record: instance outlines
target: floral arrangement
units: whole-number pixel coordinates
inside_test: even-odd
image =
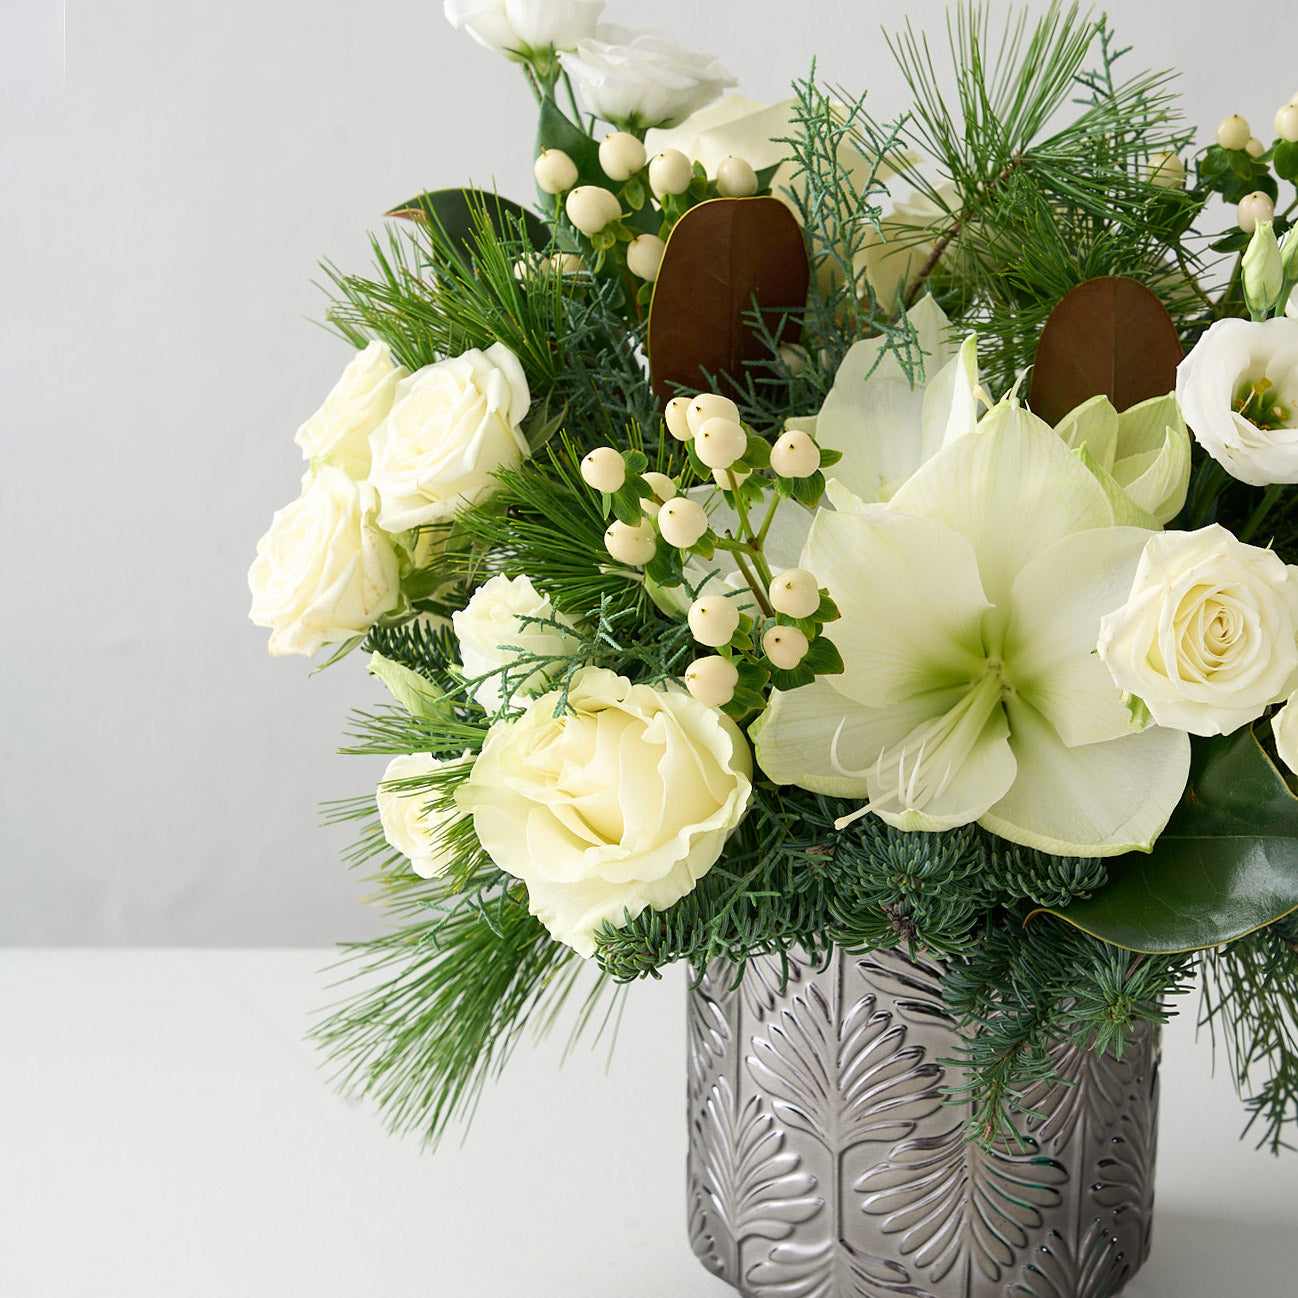
[[[662,36],[602,24],[602,0],[445,0],[450,23],[520,67],[537,100],[536,210],[480,190],[429,191],[393,208],[366,275],[328,267],[331,325],[357,351],[297,440],[309,464],[299,498],[276,514],[251,567],[252,615],[277,655],[362,650],[392,702],[358,715],[351,751],[391,758],[378,791],[330,809],[360,825],[353,861],[372,865],[398,927],[357,949],[364,989],[317,1030],[350,1087],[382,1102],[394,1126],[437,1136],[506,1057],[526,1022],[547,1025],[589,972],[575,1024],[605,1021],[606,995],[673,962],[784,953],[897,947],[943,957],[946,1005],[964,1027],[975,1138],[1007,1132],[1025,1089],[1050,1077],[1053,1041],[1120,1051],[1140,1020],[1162,1020],[1195,975],[1263,1141],[1278,1149],[1298,1112],[1298,566],[1298,253],[1288,224],[1298,202],[1298,99],[1278,108],[1270,143],[1232,116],[1205,147],[1180,125],[1166,73],[1126,76],[1109,26],[1058,5],[993,39],[981,10],[955,11],[949,74],[910,27],[888,40],[914,98],[889,122],[807,80],[772,107],[743,100],[718,62]]]

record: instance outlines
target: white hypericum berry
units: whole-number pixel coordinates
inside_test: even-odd
[[[1184,163],[1175,152],[1167,151],[1154,155],[1150,160],[1147,175],[1150,184],[1160,188],[1180,188],[1184,186],[1187,174]]]
[[[1257,136],[1250,136],[1244,147],[1245,151],[1251,158],[1256,159],[1260,157],[1266,150],[1266,145]]]
[[[709,467],[715,469],[727,469],[744,455],[747,445],[748,437],[742,425],[722,415],[706,419],[697,429],[694,439],[694,448],[700,460]]]
[[[771,450],[771,467],[778,476],[785,478],[808,478],[819,470],[821,459],[820,451],[809,434],[801,430],[789,430],[778,439]]]
[[[731,490],[735,487],[740,486],[752,476],[752,470],[737,471],[731,468],[729,469],[714,469],[712,476],[716,485],[724,490]]]
[[[1273,122],[1276,135],[1281,139],[1289,143],[1298,142],[1298,104],[1291,102],[1281,107],[1276,113]]]
[[[719,193],[724,197],[748,197],[756,194],[758,187],[758,178],[752,166],[744,158],[732,155],[727,157],[718,165],[716,175],[716,185]]]
[[[616,519],[604,533],[605,546],[610,555],[620,562],[633,566],[643,566],[651,561],[656,551],[656,541],[652,522],[643,518],[640,523],[633,526]]]
[[[574,186],[578,177],[578,169],[571,157],[564,151],[552,148],[544,150],[537,158],[534,164],[534,174],[538,187],[544,192],[555,195],[565,192]]]
[[[686,549],[696,544],[708,529],[709,525],[705,510],[697,501],[683,497],[676,497],[663,504],[657,515],[658,528],[663,540],[675,548]]]
[[[641,476],[653,492],[658,501],[668,501],[675,497],[678,489],[675,481],[665,474],[654,471],[648,471]]]
[[[730,399],[715,393],[699,393],[687,406],[687,420],[691,435],[697,435],[698,430],[705,421],[714,417],[721,417],[739,423],[739,410],[735,403]]]
[[[667,149],[656,155],[649,163],[649,182],[654,195],[659,198],[669,195],[679,195],[687,190],[693,177],[693,169],[689,158],[678,149]]]
[[[1252,133],[1248,121],[1239,114],[1233,114],[1223,119],[1216,129],[1216,141],[1221,148],[1229,150],[1242,150]]]
[[[578,274],[585,270],[585,264],[580,255],[567,252],[562,252],[550,257],[543,258],[539,266],[540,271],[547,273],[556,273],[562,275],[573,275]]]
[[[645,166],[647,155],[644,145],[635,136],[625,132],[615,132],[605,136],[600,144],[598,154],[601,168],[610,179],[620,182],[628,180]]]
[[[738,628],[740,615],[737,603],[725,595],[708,595],[694,600],[688,611],[687,620],[694,639],[700,643],[712,647],[719,647],[729,643]]]
[[[791,377],[796,377],[806,366],[809,358],[806,349],[796,344],[781,344],[778,350],[778,355]]]
[[[784,571],[772,581],[768,593],[770,602],[775,611],[796,618],[809,618],[819,607],[821,598],[818,582],[814,575],[805,569],[792,568]]]
[[[694,660],[685,671],[684,678],[687,690],[699,702],[712,707],[722,707],[733,698],[738,679],[738,670],[730,660],[719,655],[712,655]]]
[[[621,216],[621,208],[618,198],[609,190],[599,186],[583,185],[572,190],[565,200],[564,206],[567,217],[577,229],[588,236],[599,232]]]
[[[1240,229],[1247,233],[1253,233],[1259,221],[1272,221],[1275,215],[1274,202],[1264,191],[1254,191],[1240,200],[1237,209],[1237,222]]]
[[[619,490],[624,484],[626,477],[626,467],[621,453],[609,446],[603,446],[590,451],[582,460],[580,466],[581,475],[587,484],[594,490],[610,494]]]
[[[770,628],[763,637],[763,648],[767,657],[775,667],[785,670],[791,670],[797,666],[807,654],[809,647],[809,641],[803,632],[796,627],[783,625],[777,625]]]
[[[677,441],[688,442],[694,435],[688,419],[688,412],[692,398],[679,396],[668,400],[664,410],[664,419],[669,432]]]
[[[657,278],[666,248],[666,243],[655,234],[641,234],[632,239],[627,247],[626,254],[627,267],[634,276],[647,282],[653,282]]]

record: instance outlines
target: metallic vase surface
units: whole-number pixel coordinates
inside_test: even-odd
[[[1147,1257],[1152,1213],[1158,1091],[1156,1029],[1144,1024],[1135,1047],[1119,1060],[1060,1045],[1056,1063],[1073,1086],[1041,1087],[1026,1100],[1036,1116],[1021,1121],[1027,1146],[982,1148],[963,1139],[968,1106],[942,1103],[942,1088],[961,1085],[962,1073],[943,1066],[960,1041],[941,1003],[939,965],[888,951],[848,957],[838,952],[823,973],[793,962],[783,991],[778,959],[752,960],[738,991],[728,991],[733,967],[716,961],[689,995],[688,1097],[690,1144],[688,1160],[689,1229],[693,1248],[705,1266],[750,1298],[1113,1298]]]

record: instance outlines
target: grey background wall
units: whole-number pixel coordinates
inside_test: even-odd
[[[273,510],[295,496],[301,465],[291,435],[327,392],[348,356],[344,345],[316,327],[325,299],[310,285],[321,256],[359,270],[383,209],[423,187],[496,180],[503,193],[530,195],[531,98],[516,70],[445,24],[438,0],[266,4],[258,0],[5,0],[0,23],[0,422],[4,440],[3,581],[0,944],[313,944],[365,935],[379,924],[337,856],[346,835],[319,830],[317,803],[370,787],[383,764],[334,756],[349,709],[380,698],[357,659],[313,677],[304,659],[269,660],[263,633],[247,623],[246,566]],[[752,98],[778,100],[817,56],[824,81],[869,89],[873,111],[887,116],[903,102],[878,26],[901,21],[901,6],[789,0],[608,0],[609,20],[660,28],[720,56]],[[1180,66],[1187,118],[1207,130],[1233,110],[1262,125],[1298,85],[1291,60],[1280,58],[1281,0],[1217,4],[1111,0],[1108,9],[1136,67]],[[907,11],[941,43],[943,5],[911,0]]]

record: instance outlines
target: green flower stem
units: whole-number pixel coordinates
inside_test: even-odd
[[[759,549],[763,546],[782,498],[775,494],[772,499],[771,505],[755,539],[754,543]]]
[[[1285,484],[1277,483],[1270,486],[1238,535],[1241,542],[1248,542],[1255,535],[1271,509],[1282,493]]]

